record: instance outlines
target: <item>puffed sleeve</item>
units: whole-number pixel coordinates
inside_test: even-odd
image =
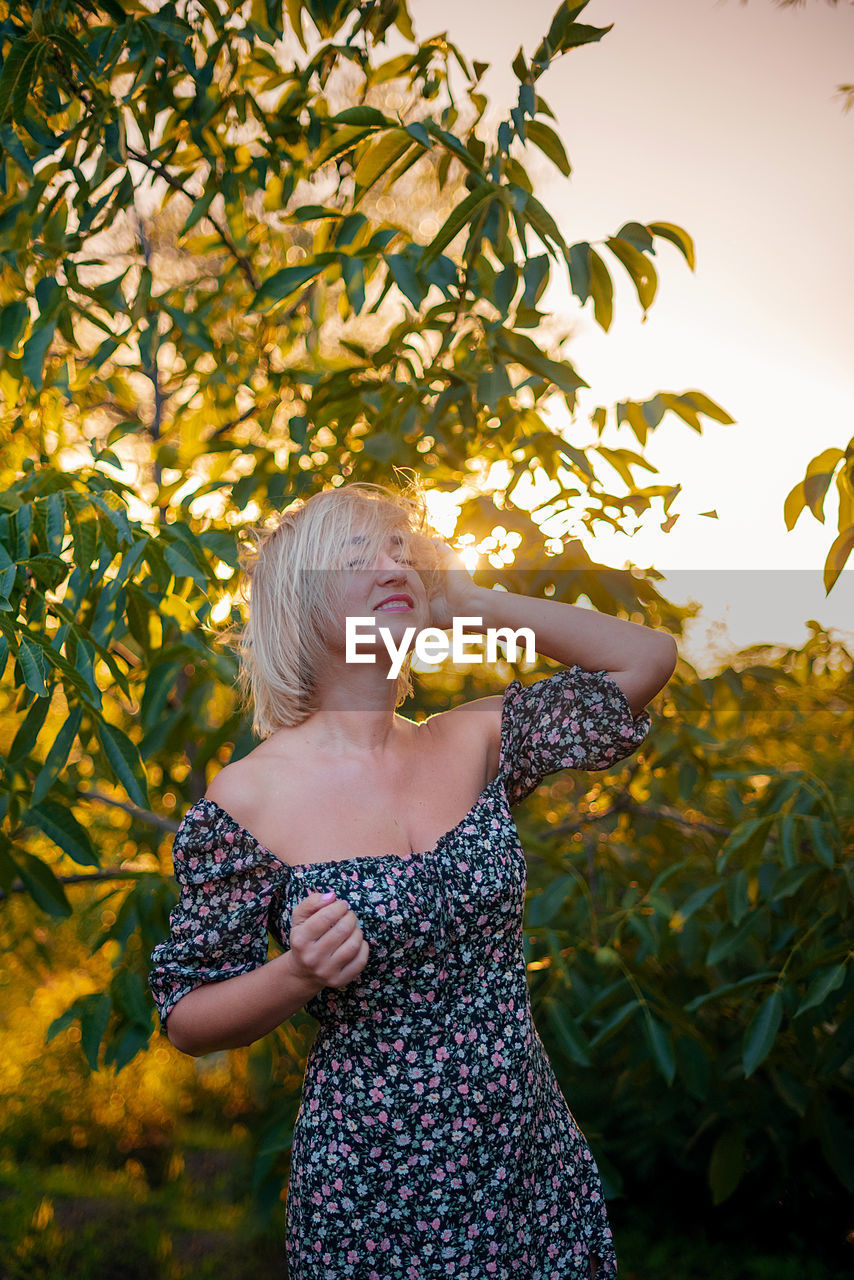
[[[544,777],[564,768],[587,770],[606,769],[634,753],[651,729],[651,717],[645,709],[634,718],[627,697],[610,673],[604,670],[590,672],[574,664],[526,686],[515,678],[505,689],[502,709],[500,770],[510,804],[518,803],[533,791]]]
[[[180,886],[180,897],[170,916],[170,936],[155,947],[151,955],[149,983],[164,1033],[166,1020],[180,998],[200,985],[230,978],[257,968],[266,961],[268,948],[268,920],[274,895],[288,871],[284,864],[267,852],[232,817],[206,797],[188,811],[176,835],[173,848],[174,872]]]

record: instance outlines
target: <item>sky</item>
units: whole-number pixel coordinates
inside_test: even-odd
[[[660,475],[637,471],[643,483],[682,484],[670,509],[680,517],[666,534],[659,501],[632,535],[612,533],[603,524],[582,539],[593,559],[612,566],[653,566],[666,575],[657,588],[673,602],[701,601],[704,613],[689,628],[679,650],[704,675],[716,668],[720,654],[759,642],[800,647],[810,635],[805,620],[814,619],[854,651],[854,561],[827,596],[821,579],[825,558],[838,529],[834,484],[822,525],[806,510],[790,533],[785,526],[782,504],[815,455],[832,446],[844,449],[854,434],[854,262],[850,232],[854,195],[854,110],[844,111],[837,85],[854,82],[854,5],[807,0],[803,7],[781,9],[768,0],[592,0],[578,20],[610,30],[599,42],[564,54],[537,84],[553,111],[573,169],[568,179],[530,148],[534,187],[569,241],[602,241],[629,220],[674,222],[692,235],[697,258],[693,273],[675,246],[657,240],[658,291],[645,323],[633,285],[607,249],[602,250],[615,283],[614,322],[606,334],[570,292],[567,275],[551,284],[542,303],[558,327],[573,332],[564,352],[592,388],[578,396],[580,407],[649,397],[658,391],[702,390],[737,420],[730,426],[705,418],[702,436],[669,413],[649,439],[645,453]],[[482,87],[501,115],[515,103],[518,83],[509,65],[521,44],[530,57],[549,24],[558,0],[409,1],[418,39],[445,31],[467,57],[490,62]],[[639,450],[632,431],[608,427],[603,444]],[[583,446],[596,438],[566,417],[569,438]]]

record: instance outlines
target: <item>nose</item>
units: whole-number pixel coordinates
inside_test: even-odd
[[[394,556],[385,551],[381,551],[378,557],[376,567],[377,571],[386,574],[396,573],[401,576],[405,576],[406,572],[406,566],[402,565],[398,559]]]

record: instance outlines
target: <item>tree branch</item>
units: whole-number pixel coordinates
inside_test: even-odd
[[[174,833],[178,831],[180,825],[173,820],[166,817],[144,809],[130,803],[120,801],[94,790],[82,791],[78,790],[75,797],[79,802],[90,801],[96,801],[122,810],[128,813],[137,820],[154,827]]]
[[[204,216],[214,227],[217,233],[232,255],[250,286],[257,292],[260,283],[257,279],[248,258],[239,251],[226,228],[221,225],[211,213],[207,212]],[[198,197],[194,196],[179,179],[175,178],[161,162],[152,157],[129,146],[128,155],[161,178],[171,187],[194,202]]]
[[[55,877],[59,884],[66,885],[84,883],[137,879],[153,873],[149,871],[136,871],[115,867],[89,873],[81,873]],[[8,890],[0,889],[0,901],[4,900],[9,894],[28,891],[22,880],[16,879],[12,883]]]

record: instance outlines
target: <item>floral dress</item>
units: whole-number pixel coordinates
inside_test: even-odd
[[[499,771],[464,817],[423,854],[366,855],[302,865],[284,865],[213,801],[202,799],[187,812],[174,842],[174,864],[182,895],[170,918],[171,936],[152,952],[151,988],[162,1022],[183,995],[200,985],[250,971],[267,960],[268,931],[287,949],[293,906],[311,892],[331,889],[353,909],[371,952],[363,971],[343,988],[323,987],[304,1006],[320,1025],[308,1057],[292,1142],[284,1247],[291,1280],[583,1280],[616,1276],[616,1261],[600,1179],[593,1157],[564,1099],[532,1018],[523,947],[526,862],[510,810],[545,777],[563,768],[603,770],[635,752],[651,728],[647,711],[633,718],[627,699],[609,673],[571,666],[526,686],[514,678],[503,693]]]

